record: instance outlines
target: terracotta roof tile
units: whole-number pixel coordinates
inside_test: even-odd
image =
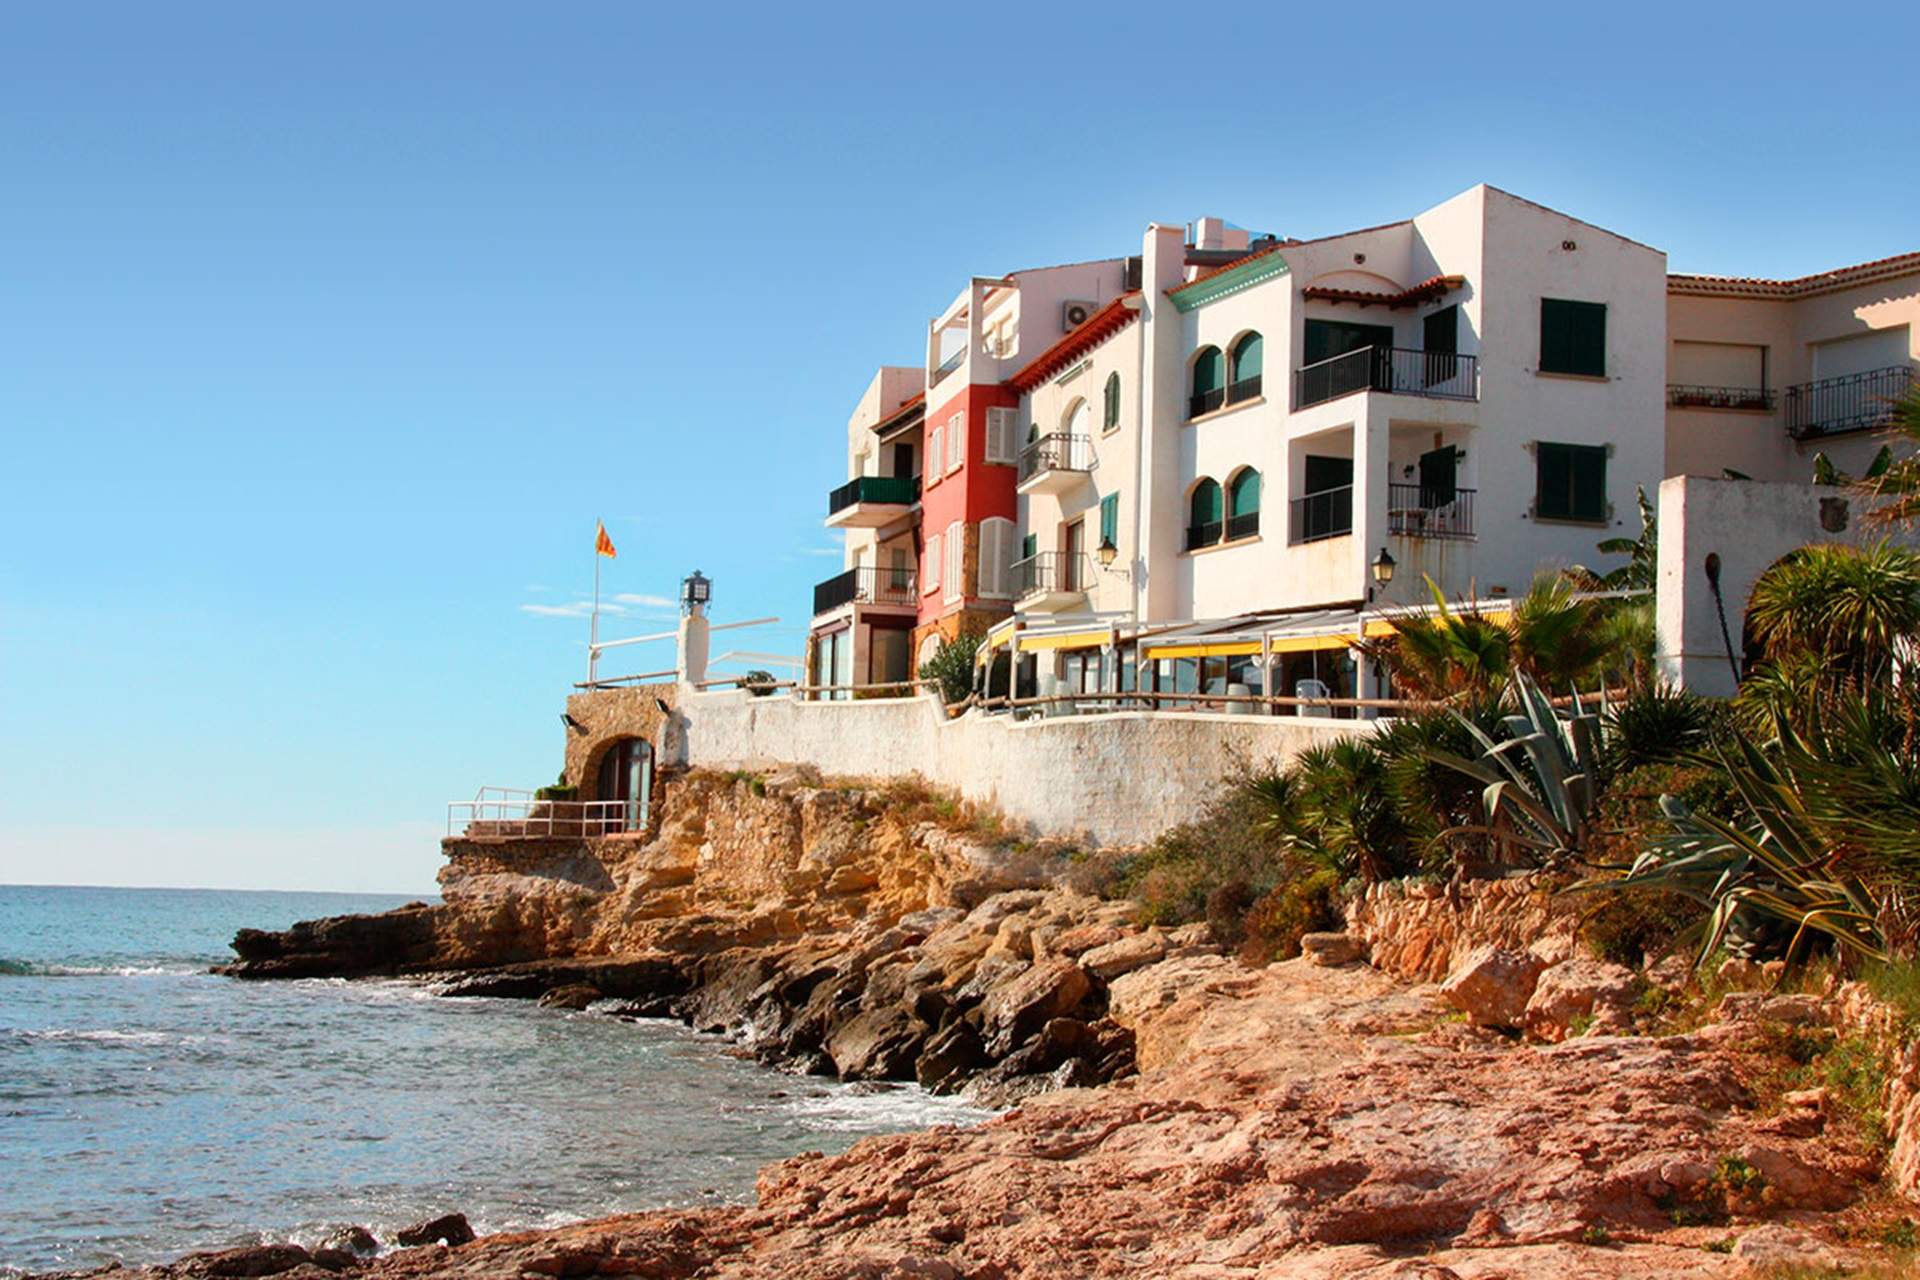
[[[1079,356],[1097,346],[1138,318],[1139,312],[1130,304],[1141,296],[1137,290],[1122,295],[1097,311],[1009,378],[1008,384],[1023,392],[1032,390],[1053,373],[1066,366]]]
[[[926,394],[923,389],[907,399],[892,411],[882,416],[870,429],[875,434],[884,434],[909,416],[916,410],[924,410]]]
[[[1674,273],[1668,276],[1669,292],[1759,297],[1792,298],[1805,297],[1858,284],[1920,272],[1920,252],[1909,252],[1797,278],[1783,279],[1736,277]]]
[[[1363,305],[1384,305],[1390,307],[1410,306],[1441,297],[1446,293],[1464,286],[1465,278],[1460,275],[1436,275],[1409,288],[1393,293],[1374,291],[1341,289],[1318,286],[1310,286],[1302,290],[1302,298],[1335,302],[1354,302]]]

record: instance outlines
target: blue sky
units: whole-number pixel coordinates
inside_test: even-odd
[[[561,696],[581,672],[596,515],[620,545],[605,590],[630,598],[609,632],[656,630],[678,578],[697,565],[714,579],[719,620],[779,613],[787,625],[740,643],[797,652],[813,583],[838,567],[819,514],[843,467],[844,421],[875,365],[916,360],[925,321],[973,274],[1137,251],[1144,223],[1216,214],[1257,229],[1308,237],[1402,217],[1484,180],[1667,250],[1675,270],[1787,276],[1919,248],[1910,84],[1920,22],[1912,5],[1848,8],[1847,20],[1774,22],[1747,5],[1293,10],[1003,6],[656,6],[625,3],[182,3],[0,8],[0,428],[8,471],[0,531],[0,881],[428,890],[446,803],[483,783],[537,785],[558,769]]]

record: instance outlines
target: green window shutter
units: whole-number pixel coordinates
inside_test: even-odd
[[[1599,523],[1607,520],[1606,475],[1607,450],[1605,446],[1586,446],[1542,442],[1537,445],[1537,490],[1535,507],[1538,517]]]
[[[1118,425],[1120,413],[1120,379],[1118,373],[1112,373],[1106,381],[1105,386],[1103,417],[1103,429],[1111,430]]]
[[[1261,478],[1257,470],[1249,468],[1241,473],[1234,482],[1230,498],[1230,514],[1235,517],[1254,515],[1260,510]]]
[[[1115,493],[1104,496],[1100,504],[1100,534],[1102,543],[1112,542],[1117,548],[1117,533],[1119,509],[1119,495]]]
[[[1541,302],[1541,339],[1539,368],[1542,372],[1597,376],[1604,376],[1606,371],[1606,304],[1544,298]]]
[[[1218,348],[1208,347],[1203,350],[1196,360],[1193,369],[1192,391],[1195,396],[1220,389],[1224,386],[1223,358]]]
[[[1030,533],[1024,536],[1022,543],[1022,560],[1030,559],[1037,554],[1037,534]]]
[[[1204,479],[1194,491],[1191,501],[1191,523],[1195,526],[1220,522],[1222,510],[1222,493],[1218,483],[1210,479]]]
[[[1232,376],[1234,382],[1242,382],[1261,376],[1263,360],[1263,340],[1259,333],[1250,333],[1235,346]]]

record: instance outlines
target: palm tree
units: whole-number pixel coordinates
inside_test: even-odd
[[[1807,545],[1773,565],[1758,580],[1749,599],[1748,622],[1756,639],[1771,661],[1809,654],[1823,658],[1835,673],[1867,685],[1886,680],[1920,629],[1920,553],[1886,542],[1863,548],[1832,544]]]
[[[1396,687],[1407,696],[1437,701],[1480,698],[1504,685],[1510,671],[1510,638],[1505,627],[1470,608],[1457,612],[1450,607],[1436,583],[1426,579],[1437,608],[1430,617],[1417,615],[1394,619],[1395,634],[1383,640],[1366,641],[1357,646],[1373,661],[1384,664],[1392,673]]]
[[[1508,628],[1510,667],[1515,673],[1524,673],[1543,686],[1559,690],[1592,683],[1609,658],[1608,637],[1604,623],[1609,610],[1605,602],[1580,598],[1575,582],[1567,575],[1549,572],[1537,576],[1525,596],[1515,603]]]
[[[1636,498],[1642,529],[1637,538],[1615,537],[1597,543],[1597,550],[1605,554],[1623,554],[1629,557],[1628,563],[1598,576],[1587,569],[1576,569],[1576,575],[1591,578],[1601,589],[1609,590],[1651,591],[1656,586],[1658,541],[1656,512],[1643,487],[1636,487]]]
[[[1881,466],[1877,475],[1871,474],[1854,487],[1866,496],[1883,500],[1868,509],[1867,521],[1888,525],[1909,525],[1920,518],[1920,384],[1916,384],[1899,400],[1894,402],[1889,433],[1896,443],[1912,447],[1909,451]]]

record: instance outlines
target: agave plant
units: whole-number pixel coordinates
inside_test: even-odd
[[[1471,828],[1492,838],[1503,849],[1519,848],[1529,852],[1533,861],[1549,863],[1579,856],[1587,845],[1598,803],[1597,766],[1603,723],[1602,713],[1585,711],[1576,700],[1568,715],[1561,715],[1535,681],[1523,674],[1515,677],[1512,693],[1519,712],[1503,718],[1508,740],[1496,743],[1484,730],[1461,718],[1482,753],[1474,761],[1446,752],[1433,752],[1433,758],[1481,782],[1484,825]]]
[[[1661,805],[1670,829],[1639,855],[1623,877],[1583,880],[1568,892],[1655,890],[1682,894],[1705,906],[1704,936],[1695,963],[1703,963],[1737,934],[1769,923],[1791,931],[1785,957],[1796,961],[1816,934],[1864,958],[1884,960],[1888,954],[1877,899],[1864,882],[1840,869],[1841,856],[1803,802],[1794,780],[1744,737],[1735,737],[1731,747],[1718,750],[1719,760],[1753,820],[1743,827],[1692,811],[1673,796],[1662,797]]]

